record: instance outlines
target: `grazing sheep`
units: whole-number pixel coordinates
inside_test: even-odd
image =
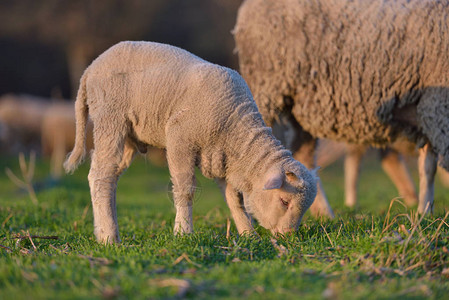
[[[251,89],[261,112],[269,126],[288,119],[290,128],[296,129],[289,136],[298,152],[295,157],[305,156],[304,164],[308,167],[314,166],[313,150],[316,138],[324,138],[356,144],[371,145],[383,147],[392,143],[400,136],[419,146],[419,174],[420,178],[419,213],[433,209],[433,185],[437,162],[447,170],[449,166],[449,77],[447,72],[449,65],[449,31],[447,19],[449,8],[449,1],[403,0],[381,1],[356,0],[352,1],[340,0],[312,1],[290,0],[277,1],[246,0],[239,10],[235,30],[235,35],[241,71]]]
[[[8,148],[10,152],[16,153],[22,150],[32,148],[39,148],[40,140],[40,130],[43,117],[45,112],[51,104],[47,99],[28,95],[23,95],[5,94],[0,99],[0,122],[2,129],[2,148]]]
[[[301,164],[293,159],[290,151],[286,150],[273,136],[263,121],[247,85],[237,72],[205,61],[184,50],[169,45],[147,42],[121,42],[100,55],[84,72],[75,104],[76,120],[76,139],[74,149],[65,163],[66,171],[73,171],[84,156],[85,128],[89,114],[94,125],[94,147],[89,178],[94,216],[94,230],[98,241],[109,243],[119,241],[116,211],[116,185],[119,176],[130,164],[136,150],[145,151],[148,145],[166,148],[168,163],[173,184],[174,203],[176,210],[174,233],[189,233],[193,231],[192,220],[192,200],[195,183],[194,169],[197,165],[205,176],[217,179],[224,191],[225,197],[240,234],[254,230],[246,212],[254,216],[260,224],[274,232],[284,233],[297,228],[304,213],[312,203],[316,193],[316,177]]]
[[[43,155],[49,156],[51,160],[50,165],[51,174],[53,178],[60,178],[62,174],[62,169],[64,160],[68,152],[74,147],[75,141],[75,112],[73,103],[67,102],[62,102],[50,105],[44,114],[41,127],[41,144]],[[86,144],[88,149],[93,149],[92,132],[92,123],[88,121],[87,136],[87,140]]]

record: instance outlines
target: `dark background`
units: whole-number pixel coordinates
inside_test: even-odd
[[[237,11],[242,0],[1,0],[0,5],[0,95],[7,93],[21,93],[58,98],[73,98],[78,87],[78,83],[83,71],[93,59],[112,45],[123,40],[145,40],[171,44],[185,49],[211,62],[237,69],[237,56],[233,54],[234,42],[231,32],[234,27]]]

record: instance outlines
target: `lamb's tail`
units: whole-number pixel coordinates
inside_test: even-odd
[[[87,95],[86,84],[87,76],[86,71],[81,78],[80,85],[75,103],[76,134],[74,147],[71,153],[69,153],[68,157],[64,163],[64,168],[67,173],[72,173],[84,159],[86,152],[85,148],[86,140],[86,133],[88,117]]]

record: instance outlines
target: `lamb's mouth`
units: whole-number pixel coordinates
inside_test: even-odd
[[[271,227],[270,230],[272,234],[272,235],[277,236],[282,235],[286,235],[292,233],[294,231],[293,228],[284,228],[280,229],[276,227]]]

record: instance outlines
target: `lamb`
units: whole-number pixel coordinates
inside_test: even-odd
[[[399,138],[405,138],[419,146],[419,166],[420,188],[418,212],[423,213],[433,211],[433,185],[437,162],[445,169],[449,170],[449,102],[448,98],[449,32],[446,19],[449,12],[449,1],[395,0],[390,1],[338,0],[315,1],[292,0],[274,1],[247,0],[240,7],[234,31],[241,72],[251,89],[260,110],[267,124],[273,126],[288,124],[292,128],[289,141],[295,154],[309,168],[314,166],[315,138],[327,138],[348,143],[384,147]]]
[[[113,46],[97,58],[84,72],[75,104],[76,124],[76,138],[74,148],[64,165],[67,172],[72,172],[83,159],[86,123],[89,114],[94,125],[94,148],[88,178],[91,194],[94,217],[94,231],[98,242],[111,243],[120,242],[116,211],[116,186],[119,176],[130,164],[136,151],[144,152],[149,145],[165,148],[173,186],[174,203],[176,211],[174,230],[175,234],[191,233],[193,229],[192,218],[192,199],[195,183],[194,169],[197,165],[206,177],[215,178],[222,188],[239,234],[254,231],[248,214],[255,217],[263,227],[270,229],[274,233],[285,233],[296,229],[304,213],[312,203],[316,193],[316,181],[314,173],[309,171],[290,154],[272,134],[270,128],[265,125],[247,85],[238,73],[230,69],[209,63],[182,49],[168,45],[151,42],[134,42],[126,41]]]

